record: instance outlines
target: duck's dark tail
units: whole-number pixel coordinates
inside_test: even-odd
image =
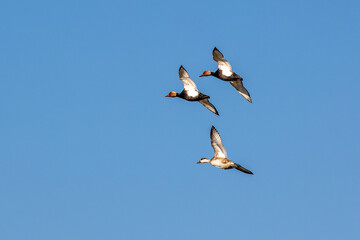
[[[253,173],[249,170],[245,168],[238,164],[234,163],[235,164],[235,168],[238,170],[248,174],[252,174],[253,176]]]

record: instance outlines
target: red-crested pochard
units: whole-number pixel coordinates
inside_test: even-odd
[[[224,81],[229,81],[232,86],[248,101],[252,104],[252,101],[249,93],[243,85],[243,78],[232,71],[232,69],[230,63],[225,59],[224,58],[223,54],[215,47],[212,53],[213,55],[213,59],[217,62],[218,66],[218,68],[216,72],[206,71],[205,70],[201,76],[200,74],[200,77],[209,76],[213,76],[218,78]]]
[[[199,102],[209,110],[219,116],[218,112],[214,106],[209,102],[208,98],[210,98],[210,97],[206,95],[199,92],[195,84],[191,79],[189,75],[183,66],[182,65],[179,69],[179,77],[181,81],[182,81],[184,85],[184,89],[181,93],[177,93],[173,91],[171,92],[167,95],[164,97],[178,97],[184,99],[188,101],[197,101]]]

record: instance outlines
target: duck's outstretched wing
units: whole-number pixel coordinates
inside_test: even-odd
[[[198,91],[196,85],[191,78],[190,78],[188,73],[182,65],[181,65],[179,69],[179,77],[181,81],[182,81],[184,85],[184,89],[187,91]]]
[[[221,71],[222,74],[228,77],[232,75],[233,74],[231,66],[229,62],[225,59],[224,58],[223,54],[215,47],[212,54],[213,54],[213,59],[217,62],[219,71]]]
[[[217,130],[216,130],[214,126],[212,126],[210,136],[211,140],[211,144],[213,148],[215,153],[215,157],[223,158],[227,158],[227,154],[222,142],[220,135]]]
[[[236,163],[234,163],[234,168],[236,168],[238,170],[248,174],[254,174],[249,170]]]
[[[252,103],[252,101],[249,93],[245,87],[243,85],[242,80],[238,79],[239,80],[230,81],[230,83],[244,98],[251,103]]]
[[[216,115],[220,115],[219,114],[217,110],[213,104],[211,104],[207,98],[205,99],[199,100],[200,103],[212,112],[216,114]]]

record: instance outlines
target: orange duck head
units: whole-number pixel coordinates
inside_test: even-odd
[[[203,74],[198,77],[201,77],[208,76],[212,75],[212,72],[207,70],[203,72]]]
[[[173,91],[172,91],[167,95],[164,97],[176,97],[177,95],[177,93]]]

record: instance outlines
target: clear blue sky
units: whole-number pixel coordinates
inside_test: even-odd
[[[172,1],[7,1],[0,4],[0,221],[0,238],[9,240],[186,239],[360,239],[360,109],[360,43],[360,1]],[[217,70],[211,54],[215,46],[220,49],[238,74],[242,75],[253,100],[251,105],[228,84],[212,77],[197,78],[205,70]],[[254,175],[250,176],[234,170],[224,171],[208,165],[195,164],[201,157],[213,157],[209,134],[212,124],[220,133],[230,158],[253,171]],[[221,115],[216,116],[199,104],[163,97],[172,90],[180,92],[183,86],[178,77],[178,68],[182,63],[200,90],[209,96]]]

